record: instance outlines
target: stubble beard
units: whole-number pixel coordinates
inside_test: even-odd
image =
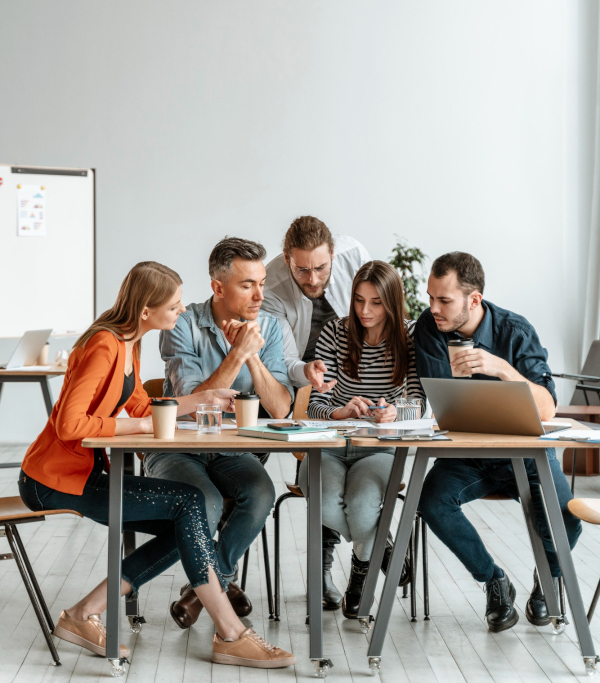
[[[438,328],[442,331],[448,333],[457,331],[465,324],[469,321],[469,317],[468,300],[466,296],[464,299],[464,304],[461,313],[450,322],[450,326],[447,328]]]

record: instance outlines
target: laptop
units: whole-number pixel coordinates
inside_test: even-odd
[[[542,424],[531,390],[527,382],[511,382],[478,380],[421,378],[422,384],[440,429],[456,432],[499,434],[526,436],[541,436],[548,433],[569,429],[570,425]]]
[[[26,331],[19,342],[9,361],[5,364],[0,364],[0,369],[12,369],[21,368],[25,366],[35,365],[40,354],[53,329],[47,329],[41,330]]]

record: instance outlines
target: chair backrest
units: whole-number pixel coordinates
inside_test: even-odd
[[[295,420],[303,420],[308,419],[307,412],[312,387],[309,384],[308,386],[297,389],[293,408],[292,417]]]
[[[312,388],[311,385],[297,389],[292,415],[293,420],[301,420],[308,419],[307,413],[307,409]],[[305,452],[294,452],[293,455],[299,460],[303,460],[306,454]]]
[[[600,340],[595,340],[592,343],[580,374],[592,376],[600,377]],[[576,389],[571,400],[570,405],[586,405],[586,401],[582,391]],[[600,405],[600,398],[596,392],[589,391],[587,393],[590,405]],[[592,387],[595,383],[588,382]]]
[[[163,395],[163,389],[164,379],[159,378],[155,379],[147,380],[143,385],[144,389],[150,398],[161,398]]]

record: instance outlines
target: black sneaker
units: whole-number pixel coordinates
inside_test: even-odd
[[[517,611],[514,606],[514,602],[516,594],[516,589],[504,572],[503,577],[496,579],[492,579],[486,583],[485,588],[487,595],[487,599],[486,618],[489,630],[494,633],[503,631],[513,627],[519,621],[519,616]]]

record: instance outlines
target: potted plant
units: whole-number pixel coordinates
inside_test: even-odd
[[[427,308],[428,304],[419,299],[419,291],[420,285],[426,280],[423,274],[423,268],[426,262],[427,256],[419,249],[415,247],[408,247],[404,239],[398,238],[398,242],[393,249],[393,255],[389,263],[395,267],[399,273],[403,282],[405,298],[406,313],[410,319],[416,320],[423,311]],[[416,271],[415,266],[419,266]]]

